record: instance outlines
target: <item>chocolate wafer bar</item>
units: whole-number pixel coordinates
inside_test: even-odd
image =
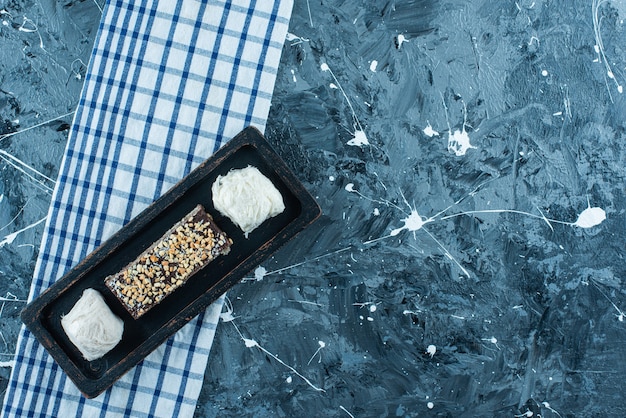
[[[136,319],[140,317],[181,286],[194,274],[219,256],[228,254],[232,241],[214,222],[212,217],[199,205],[171,228],[159,239],[120,272],[105,279],[105,284],[117,297],[130,314]]]

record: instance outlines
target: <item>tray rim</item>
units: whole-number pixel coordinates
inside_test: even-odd
[[[257,128],[249,125],[230,140],[131,220],[117,231],[68,271],[64,275],[25,306],[21,313],[22,321],[33,335],[74,383],[85,397],[92,398],[102,393],[192,319],[203,311],[226,291],[242,279],[244,275],[321,216],[321,208],[315,200],[268,142]],[[262,156],[272,155],[276,158],[271,161],[272,169],[291,190],[302,206],[300,215],[291,221],[272,238],[252,253],[214,285],[201,294],[141,344],[96,379],[86,376],[59,345],[43,323],[42,314],[53,301],[67,290],[76,285],[102,262],[123,242],[132,238],[163,211],[173,206],[184,193],[201,181],[219,166],[221,162],[245,146],[251,146],[257,149]],[[261,255],[261,259],[254,259],[257,253]]]

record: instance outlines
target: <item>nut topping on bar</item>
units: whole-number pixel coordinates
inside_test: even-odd
[[[186,282],[188,278],[220,255],[228,254],[232,241],[215,224],[210,215],[205,212],[203,206],[199,205],[187,215],[155,243],[120,272],[105,279],[105,284],[117,297],[132,316],[138,318]]]

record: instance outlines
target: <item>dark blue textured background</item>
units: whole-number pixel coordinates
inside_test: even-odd
[[[429,1],[296,1],[265,135],[316,197],[325,214],[321,220],[263,265],[268,274],[247,279],[228,294],[233,311],[218,328],[196,416],[512,416],[531,412],[545,416],[626,416],[622,398],[626,335],[624,278],[626,137],[625,96],[617,88],[626,82],[625,1],[572,1],[435,2]],[[100,15],[95,2],[0,1],[0,135],[24,129],[74,110]],[[60,165],[70,116],[0,140],[0,149],[39,171],[19,170],[4,153],[0,167],[0,294],[4,299],[0,319],[0,362],[10,365],[42,229],[41,224],[9,237],[46,216],[52,182]],[[465,211],[513,209],[572,223],[588,205],[606,210],[607,220],[592,228],[584,229],[511,213],[440,218]],[[367,244],[401,226],[412,209],[426,218],[445,212],[419,229]],[[465,131],[474,147],[460,157],[448,151],[448,135]],[[361,128],[369,143],[360,147],[347,144]],[[0,388],[4,389],[10,368],[0,367]],[[263,347],[246,347],[241,335]],[[430,137],[423,130],[430,125],[439,135]]]

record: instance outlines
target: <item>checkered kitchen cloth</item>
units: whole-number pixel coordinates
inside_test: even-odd
[[[291,14],[292,0],[161,0],[110,0],[104,11],[52,201],[29,299],[34,298],[110,236],[246,126],[265,127],[281,52]],[[97,416],[133,416],[192,417],[195,409],[221,308],[221,299],[169,340],[104,393],[94,399],[86,399],[26,329],[21,330],[14,366],[3,405],[3,417],[40,416],[60,417]]]

